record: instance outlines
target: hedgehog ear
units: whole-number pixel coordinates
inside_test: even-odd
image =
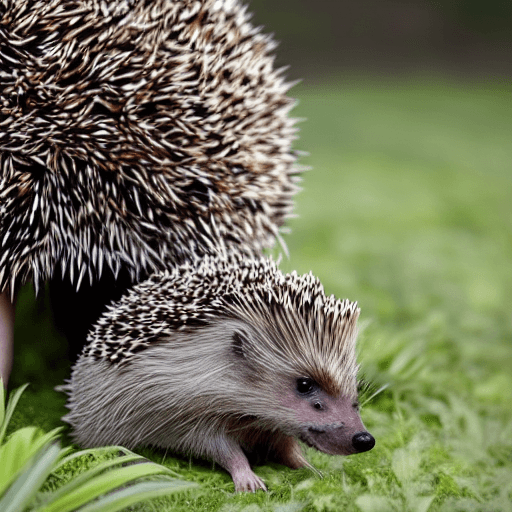
[[[242,332],[238,331],[234,331],[232,335],[232,350],[234,354],[238,357],[245,359],[244,345],[247,343],[246,338],[246,334]]]

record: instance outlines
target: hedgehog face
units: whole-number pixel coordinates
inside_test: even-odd
[[[224,329],[231,338],[230,349],[234,358],[238,359],[238,374],[244,376],[243,382],[248,386],[243,395],[244,399],[256,389],[260,392],[257,408],[247,413],[258,418],[266,428],[275,429],[298,438],[308,445],[330,455],[348,455],[371,450],[376,442],[366,430],[360,417],[355,378],[350,386],[346,384],[340,391],[333,391],[336,387],[332,378],[317,381],[309,376],[291,376],[301,374],[289,366],[284,376],[282,372],[285,367],[284,357],[279,358],[279,350],[273,353],[274,360],[268,359],[263,362],[257,347],[281,346],[283,343],[274,332],[273,340],[262,340],[263,333],[262,326],[247,325],[241,322],[228,322]],[[265,408],[261,407],[263,401]]]
[[[365,451],[372,449],[375,443],[374,437],[366,431],[359,414],[359,405],[355,397],[345,395],[333,396],[325,391],[312,379],[308,377],[300,377],[290,384],[284,398],[284,405],[293,410],[299,426],[297,436],[308,445],[330,455],[348,455]]]

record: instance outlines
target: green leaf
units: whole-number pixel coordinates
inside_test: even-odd
[[[80,509],[80,512],[115,512],[140,502],[154,498],[168,495],[174,492],[178,492],[199,487],[195,483],[172,479],[164,482],[142,482],[121,490],[99,499],[93,503]]]
[[[75,452],[60,460],[57,466],[55,467],[54,472],[63,468],[67,464],[72,461],[78,458],[91,455],[97,457],[100,455],[105,454],[119,452],[125,455],[140,457],[140,459],[145,461],[147,459],[126,448],[122,446],[112,445],[114,446],[109,446],[103,447],[86,449]],[[166,468],[169,474],[174,476],[180,479],[180,475],[174,471],[168,468]],[[118,456],[120,454],[115,454]]]
[[[54,471],[60,470],[64,466],[70,462],[78,458],[86,456],[91,455],[96,457],[105,453],[113,452],[118,451],[125,455],[134,455],[134,453],[126,448],[121,446],[106,446],[108,447],[103,447],[86,449],[74,452],[60,460],[54,469]]]
[[[6,406],[4,405],[5,401],[5,393],[3,384],[3,380],[0,384],[0,445],[1,445],[5,436],[6,430],[12,416],[12,414],[24,390],[28,387],[28,383],[23,385],[11,393]]]
[[[41,450],[34,461],[14,482],[0,500],[0,510],[3,512],[22,512],[31,502],[50,473],[61,452],[60,447],[56,443]]]
[[[141,461],[145,461],[142,457],[135,455],[131,456],[126,456],[120,457],[100,463],[88,470],[78,475],[66,484],[60,487],[49,496],[46,502],[53,502],[68,494],[70,494],[81,487],[87,482],[91,480],[101,473],[117,465],[131,463],[138,460]]]
[[[83,484],[71,494],[67,494],[50,503],[40,510],[46,512],[71,512],[90,501],[136,479],[143,477],[166,473],[168,469],[163,466],[148,462],[148,463],[137,464],[109,471]]]
[[[44,434],[36,427],[24,427],[14,432],[0,448],[0,496],[10,484],[24,468],[31,459],[47,445],[56,439],[61,429],[55,429],[48,433]]]

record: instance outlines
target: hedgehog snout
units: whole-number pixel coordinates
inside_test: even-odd
[[[366,431],[358,432],[352,437],[352,445],[358,454],[359,453],[371,450],[375,445],[375,439],[370,433]]]
[[[375,439],[368,431],[358,431],[354,434],[352,429],[343,424],[335,425],[318,425],[310,426],[301,438],[307,444],[325,453],[333,455],[348,455],[365,452],[371,450],[375,445]]]
[[[359,453],[371,450],[375,445],[375,439],[370,433],[366,431],[358,432],[352,437],[352,446],[356,451],[356,453]],[[316,426],[312,427],[309,427],[308,430],[312,435],[319,434],[324,434],[327,432],[326,428]],[[340,426],[342,427],[337,428],[344,428],[344,426]]]

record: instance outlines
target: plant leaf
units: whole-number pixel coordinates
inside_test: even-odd
[[[55,429],[48,433],[44,434],[36,427],[24,427],[14,432],[0,448],[0,496],[7,488],[26,467],[27,463],[46,446],[56,439],[61,429]]]
[[[2,444],[4,439],[6,430],[12,416],[12,414],[22,394],[29,384],[28,383],[21,386],[11,393],[6,406],[4,405],[5,401],[5,393],[3,384],[3,380],[0,384],[0,445]]]
[[[33,499],[48,476],[51,472],[56,461],[61,454],[61,450],[58,444],[52,444],[41,450],[34,461],[30,461],[30,465],[13,483],[5,493],[0,500],[0,510],[3,512],[22,512]]]
[[[43,508],[44,512],[71,512],[76,510],[81,506],[92,500],[134,480],[143,477],[166,473],[168,469],[163,466],[149,462],[145,463],[137,464],[109,471],[100,476],[95,477],[82,485],[72,493],[61,496],[56,500],[48,504]]]
[[[147,460],[134,454],[133,456],[124,456],[109,460],[98,464],[92,468],[78,475],[66,484],[60,487],[49,496],[45,501],[48,503],[56,501],[65,495],[70,494],[82,486],[87,482],[94,478],[100,473],[109,469],[114,466],[133,462],[137,460]]]
[[[142,482],[121,490],[99,499],[93,503],[80,509],[80,512],[116,512],[139,502],[167,495],[174,492],[178,492],[199,487],[196,483],[173,479],[165,482]]]
[[[63,466],[75,459],[82,457],[82,456],[93,455],[97,456],[98,455],[107,452],[111,452],[118,451],[126,455],[134,455],[134,452],[124,447],[120,446],[106,446],[108,447],[103,447],[86,449],[74,452],[60,460],[54,471],[58,470]]]

